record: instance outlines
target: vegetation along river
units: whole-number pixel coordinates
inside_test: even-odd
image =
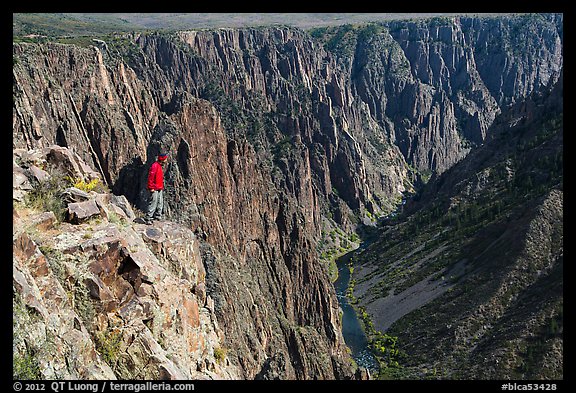
[[[349,265],[350,258],[359,251],[365,248],[373,241],[366,238],[361,244],[359,248],[351,251],[337,258],[336,262],[338,269],[338,277],[334,284],[340,306],[343,312],[342,321],[342,331],[345,342],[352,352],[352,356],[359,366],[369,369],[371,374],[379,372],[379,363],[371,351],[368,340],[355,310],[350,303],[346,294],[349,284],[351,276]],[[385,217],[384,220],[393,218],[401,212],[406,202],[406,197],[403,196],[401,203],[397,205],[396,209]]]
[[[334,284],[340,306],[343,312],[342,321],[342,332],[346,343],[352,352],[352,356],[359,366],[369,369],[371,374],[378,372],[379,368],[378,363],[370,349],[368,341],[359,319],[346,294],[350,279],[350,272],[348,264],[350,259],[357,250],[353,250],[335,260],[338,268],[338,278]]]

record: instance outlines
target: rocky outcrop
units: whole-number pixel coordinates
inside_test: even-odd
[[[107,193],[89,192],[87,201],[67,203],[67,209],[72,212],[80,204],[90,203],[94,208],[94,213],[80,221],[77,213],[60,222],[52,211],[44,212],[31,202],[37,198],[60,200],[67,190],[62,188],[62,194],[41,192],[42,186],[32,175],[35,165],[47,167],[49,176],[42,182],[67,184],[57,170],[80,160],[67,149],[56,146],[38,151],[17,151],[14,157],[14,168],[20,173],[26,173],[32,187],[13,208],[14,371],[19,378],[65,379],[239,379],[239,370],[226,358],[223,332],[218,325],[212,298],[206,294],[206,274],[197,239],[190,229],[172,222],[160,222],[147,226],[133,221],[134,213],[126,201]],[[82,177],[82,173],[71,171],[67,174],[74,178]],[[50,159],[54,152],[61,153],[61,159]],[[15,186],[15,190],[23,191],[21,186]]]
[[[216,247],[205,244],[198,248],[198,241],[190,229],[168,222],[149,227],[130,223],[134,213],[124,198],[108,194],[94,195],[66,186],[59,195],[46,194],[63,201],[66,194],[79,202],[69,202],[62,216],[67,222],[60,225],[57,231],[46,231],[57,219],[45,223],[44,214],[28,216],[15,210],[15,249],[20,255],[21,229],[33,223],[41,230],[34,242],[51,256],[40,255],[39,259],[51,258],[67,290],[82,298],[81,310],[65,306],[56,319],[85,312],[90,314],[78,318],[84,324],[97,350],[106,352],[109,340],[114,344],[114,375],[121,378],[154,379],[167,377],[180,379],[213,378],[239,379],[271,376],[260,371],[270,354],[289,360],[280,375],[281,379],[352,378],[353,372],[340,332],[337,301],[327,296],[333,289],[321,265],[305,266],[313,251],[305,246],[311,242],[301,229],[307,225],[294,207],[285,202],[283,209],[271,196],[260,195],[256,190],[266,190],[263,183],[249,187],[255,191],[249,196],[237,195],[235,183],[257,182],[258,178],[246,176],[254,163],[236,163],[236,177],[226,164],[228,147],[218,126],[195,146],[209,155],[209,147],[223,149],[214,156],[225,161],[212,162],[210,157],[200,156],[206,171],[214,164],[214,172],[194,172],[201,178],[196,189],[178,189],[188,200],[175,199],[176,203],[197,203],[203,212],[190,218],[189,225],[198,224],[200,234],[226,246]],[[66,174],[71,179],[89,178],[66,168],[80,159],[65,148],[54,145],[39,152],[16,150],[15,172],[27,179],[15,182],[15,193],[22,203],[30,203],[26,193],[36,191],[31,168],[41,167]],[[21,354],[38,354],[45,340],[32,347],[30,336],[23,336]],[[79,379],[78,370],[72,368],[59,374],[46,372],[43,377],[66,376]],[[262,199],[260,212],[243,217],[242,212],[250,212],[258,198]],[[140,364],[148,355],[164,359],[153,365]],[[290,240],[282,242],[277,227],[281,221],[281,230],[291,234]],[[130,346],[136,329],[143,337],[136,346]],[[27,267],[27,257],[15,260],[15,266]],[[226,187],[215,187],[217,194],[211,188],[214,182],[226,182]],[[54,151],[67,160],[49,160]],[[86,373],[86,378],[100,378],[104,374]],[[38,296],[37,302],[47,303],[53,300]],[[217,164],[223,164],[226,171],[218,173]],[[50,365],[63,359],[46,359]],[[17,293],[29,292],[25,284]],[[294,352],[293,345],[301,346],[301,351]],[[81,267],[67,267],[76,264],[82,259]],[[96,221],[103,218],[108,221],[99,225]],[[230,204],[215,205],[227,199]],[[118,328],[127,336],[118,336]]]

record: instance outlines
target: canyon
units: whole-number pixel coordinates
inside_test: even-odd
[[[74,324],[89,347],[103,349],[97,335],[120,331],[121,351],[112,365],[91,351],[90,372],[59,359],[60,368],[41,367],[43,378],[94,378],[350,379],[367,377],[352,359],[341,332],[340,310],[326,255],[347,249],[361,227],[378,228],[377,221],[394,210],[403,198],[418,193],[490,140],[496,118],[514,105],[521,105],[533,94],[560,81],[563,64],[563,18],[560,13],[498,17],[456,17],[303,30],[287,27],[212,29],[110,35],[78,44],[14,42],[13,51],[13,162],[22,182],[14,182],[14,251],[14,292],[20,295],[13,303],[38,310],[35,316],[23,311],[23,320],[34,319],[44,341],[30,333],[19,340],[18,353],[41,352],[37,346],[52,336],[62,343],[57,320],[50,319],[35,288],[54,274],[70,284],[68,291],[102,312],[85,314],[72,306],[62,317],[62,324]],[[38,172],[61,167],[70,175],[89,181],[96,178],[108,189],[100,203],[99,211],[106,211],[107,200],[124,197],[128,223],[146,206],[146,170],[160,150],[169,152],[170,160],[166,170],[166,222],[153,230],[134,224],[104,229],[96,225],[111,225],[109,216],[100,223],[61,223],[50,231],[75,231],[66,225],[82,225],[82,231],[98,230],[106,240],[92,251],[24,230],[24,197],[38,181]],[[139,353],[133,343],[141,343],[161,361],[138,366]],[[95,260],[80,274],[70,256]],[[50,273],[53,257],[68,267],[66,275]],[[105,259],[117,272],[118,278],[94,266]],[[192,351],[174,338],[183,328]],[[95,288],[115,294],[104,302]],[[56,298],[66,299],[63,282]],[[141,253],[148,255],[147,262],[137,261]],[[94,286],[87,299],[85,285]],[[156,282],[150,275],[168,278]],[[138,326],[138,334],[126,327]]]

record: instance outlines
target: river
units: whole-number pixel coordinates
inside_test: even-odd
[[[369,348],[368,341],[356,312],[349,302],[349,300],[346,296],[346,292],[350,279],[350,271],[348,265],[350,259],[356,250],[354,250],[336,259],[338,270],[338,278],[334,284],[340,306],[343,312],[342,321],[342,331],[344,339],[347,345],[351,350],[352,356],[358,365],[369,369],[371,374],[379,371],[379,366],[377,361]]]
[[[367,247],[373,240],[371,235],[364,239],[359,248],[351,251],[337,258],[336,262],[338,269],[338,277],[334,284],[339,303],[343,312],[342,323],[342,331],[345,342],[352,352],[352,356],[359,366],[369,369],[371,374],[379,372],[379,364],[369,347],[369,343],[355,310],[350,303],[346,293],[350,280],[350,272],[348,264],[351,257],[357,252]],[[407,198],[403,195],[400,203],[396,206],[395,210],[382,219],[385,220],[392,219],[402,212],[403,208],[406,203]]]

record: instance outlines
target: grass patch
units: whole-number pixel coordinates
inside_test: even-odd
[[[38,361],[36,356],[34,352],[27,348],[25,352],[21,353],[15,352],[13,355],[13,378],[16,380],[38,380],[43,379],[41,375]]]

